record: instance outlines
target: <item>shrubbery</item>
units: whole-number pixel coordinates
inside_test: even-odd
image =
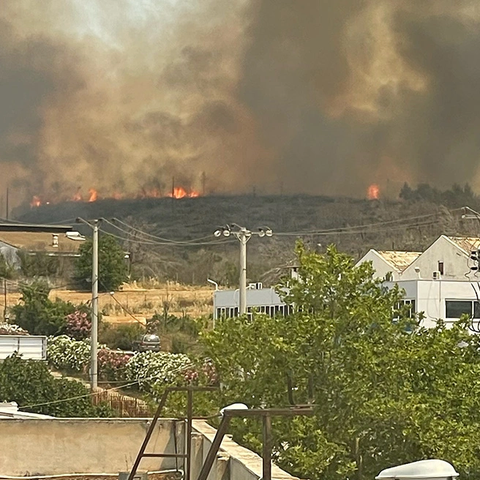
[[[71,337],[77,340],[81,340],[85,339],[90,335],[91,329],[91,323],[88,312],[84,311],[76,310],[75,312],[71,313],[66,316],[66,333]]]
[[[53,301],[49,299],[50,288],[46,282],[42,281],[35,281],[29,284],[25,284],[20,287],[21,296],[19,304],[15,305],[12,309],[16,324],[27,331],[31,334],[42,335],[57,335],[65,333],[67,325],[66,317],[76,311],[76,307],[72,303],[61,300],[57,298]]]
[[[138,389],[158,397],[166,385],[182,385],[194,383],[210,384],[216,382],[216,374],[212,362],[205,362],[198,366],[186,355],[163,352],[141,352],[132,356],[126,355],[121,351],[111,350],[104,346],[100,346],[98,354],[99,377],[105,380],[116,381],[123,380],[127,383],[138,382]],[[67,335],[49,338],[47,349],[48,362],[57,369],[69,373],[88,373],[90,361],[90,343],[86,341],[76,341]]]
[[[78,381],[63,379],[55,379],[50,373],[46,365],[42,362],[31,360],[23,360],[20,356],[14,355],[0,363],[0,401],[14,401],[26,411],[62,417],[84,417],[113,416],[111,410],[104,405],[92,406],[89,389]],[[67,401],[58,400],[71,399]]]

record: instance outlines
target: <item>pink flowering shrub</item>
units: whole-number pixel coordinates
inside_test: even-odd
[[[90,336],[91,327],[91,323],[86,312],[82,312],[77,310],[66,317],[66,333],[71,337],[77,340],[84,340]]]
[[[123,380],[125,377],[125,369],[127,364],[131,358],[131,355],[128,355],[120,351],[116,351],[105,348],[98,349],[98,368],[100,379],[115,381],[113,380]]]

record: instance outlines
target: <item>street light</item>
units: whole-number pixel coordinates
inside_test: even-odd
[[[91,390],[97,388],[98,384],[98,312],[98,242],[99,224],[102,220],[96,219],[91,223],[80,217],[76,219],[76,223],[83,223],[89,226],[93,231],[92,254],[92,302],[91,341],[91,359],[90,376]]]
[[[233,234],[240,242],[240,266],[239,289],[240,293],[239,306],[239,315],[245,315],[247,310],[246,299],[247,288],[246,279],[246,245],[249,239],[254,235],[256,235],[262,238],[266,236],[270,238],[273,234],[272,229],[268,227],[259,228],[258,231],[251,231],[246,228],[234,223],[233,224],[218,228],[214,233],[214,236],[218,238],[222,236],[228,237]]]

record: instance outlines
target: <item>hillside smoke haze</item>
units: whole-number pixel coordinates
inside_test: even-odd
[[[41,0],[3,0],[0,15],[0,161],[3,167],[0,188],[8,186],[17,203],[38,195],[53,201],[72,199],[79,191],[85,200],[91,187],[102,196],[129,195],[150,191],[168,193],[173,180],[188,189],[201,190],[204,171],[208,191],[240,193],[257,185],[257,191],[365,196],[369,185],[376,182],[383,191],[408,183],[429,182],[439,187],[468,182],[479,189],[480,67],[476,54],[480,49],[480,5],[474,0],[401,0],[389,2],[382,0],[193,0],[188,2],[145,0]]]

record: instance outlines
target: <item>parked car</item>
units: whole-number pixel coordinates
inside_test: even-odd
[[[158,352],[161,348],[160,343],[160,339],[157,335],[153,334],[144,334],[141,338],[136,344],[136,350],[142,352],[147,351],[151,351]]]

